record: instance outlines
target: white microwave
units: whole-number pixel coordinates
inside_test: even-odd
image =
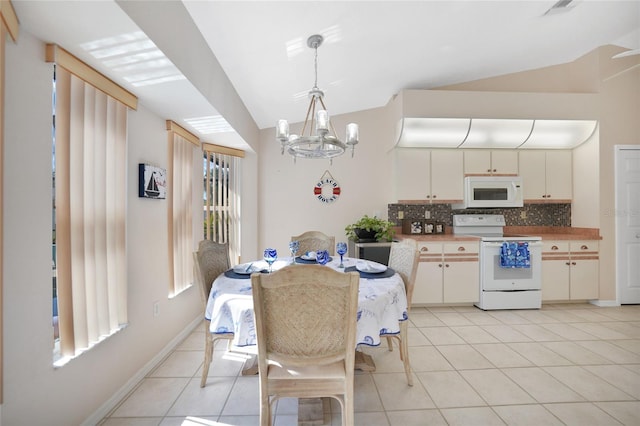
[[[464,198],[462,204],[455,204],[451,207],[455,209],[486,208],[504,208],[523,207],[523,189],[521,176],[469,176],[464,178]]]

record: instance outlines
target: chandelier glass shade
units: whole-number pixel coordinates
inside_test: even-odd
[[[359,142],[358,125],[350,122],[346,127],[346,137],[344,142],[338,138],[330,119],[323,99],[325,94],[317,86],[317,50],[323,40],[322,35],[311,35],[307,41],[307,45],[315,50],[315,82],[313,87],[309,92],[310,100],[302,130],[300,135],[290,134],[288,121],[283,119],[278,121],[276,128],[276,139],[281,142],[281,153],[284,154],[285,150],[295,158],[330,159],[342,155],[349,147],[353,156],[355,145]]]

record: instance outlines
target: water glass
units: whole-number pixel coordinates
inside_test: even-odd
[[[276,249],[270,248],[268,248],[264,250],[264,260],[268,263],[269,267],[269,273],[273,272],[272,271],[272,266],[275,261],[276,261],[277,257],[277,253]]]
[[[316,260],[318,264],[325,265],[329,262],[329,258],[330,258],[329,254],[327,250],[318,250],[316,254]]]
[[[297,253],[299,249],[299,241],[295,240],[289,242],[289,248],[291,252],[292,258],[292,263],[295,263],[296,252]]]
[[[337,252],[340,256],[340,263],[339,268],[344,268],[343,260],[343,256],[347,253],[347,244],[344,242],[338,242],[336,246],[336,250]]]

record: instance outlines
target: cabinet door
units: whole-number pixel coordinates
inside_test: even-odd
[[[475,150],[464,150],[464,175],[486,175],[491,174],[491,151],[480,149]]]
[[[395,176],[396,200],[419,200],[430,199],[431,192],[430,189],[431,184],[430,179],[431,174],[430,165],[430,151],[423,149],[397,148],[395,151]]]
[[[599,261],[595,259],[578,259],[571,259],[570,280],[570,298],[575,300],[596,299],[599,297],[599,288],[598,284],[599,268]]]
[[[437,304],[441,304],[443,300],[443,270],[442,260],[432,259],[425,261],[420,261],[418,265],[416,278],[411,305]]]
[[[444,290],[443,299],[444,303],[476,303],[479,299],[479,261],[460,262],[444,261],[444,273],[443,286]]]
[[[571,151],[563,150],[546,151],[546,200],[550,199],[555,201],[562,200],[570,201],[572,198],[572,155]]]
[[[433,150],[431,153],[431,198],[432,202],[461,202],[463,198],[463,153],[459,150]]]
[[[524,150],[519,152],[519,173],[523,181],[523,192],[524,200],[546,200],[545,153],[544,151],[532,150]]]
[[[568,259],[563,260],[542,260],[542,301],[569,300],[569,270]]]
[[[491,152],[491,170],[494,175],[518,175],[518,151],[505,149],[503,150],[495,150]]]

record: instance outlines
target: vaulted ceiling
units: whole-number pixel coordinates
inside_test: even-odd
[[[155,23],[171,21],[163,1],[144,1],[144,14],[131,14],[129,0],[59,1],[12,0],[22,28],[48,42],[57,43],[139,96],[140,102],[161,116],[175,120],[199,135],[202,140],[242,148],[247,144],[222,120],[212,118],[224,113],[223,103],[206,95],[206,82],[185,78],[179,53],[196,47],[193,34],[198,34],[224,72],[259,129],[273,127],[279,118],[302,122],[308,104],[307,93],[314,83],[314,51],[306,46],[308,35],[321,34],[326,39],[318,50],[318,86],[325,91],[327,107],[331,115],[382,107],[401,89],[426,89],[570,62],[600,46],[610,44],[633,50],[640,49],[640,1],[597,0],[441,1],[174,1],[187,19],[160,29],[168,36],[158,41],[158,31],[145,33]],[[557,2],[566,6],[553,9]]]

